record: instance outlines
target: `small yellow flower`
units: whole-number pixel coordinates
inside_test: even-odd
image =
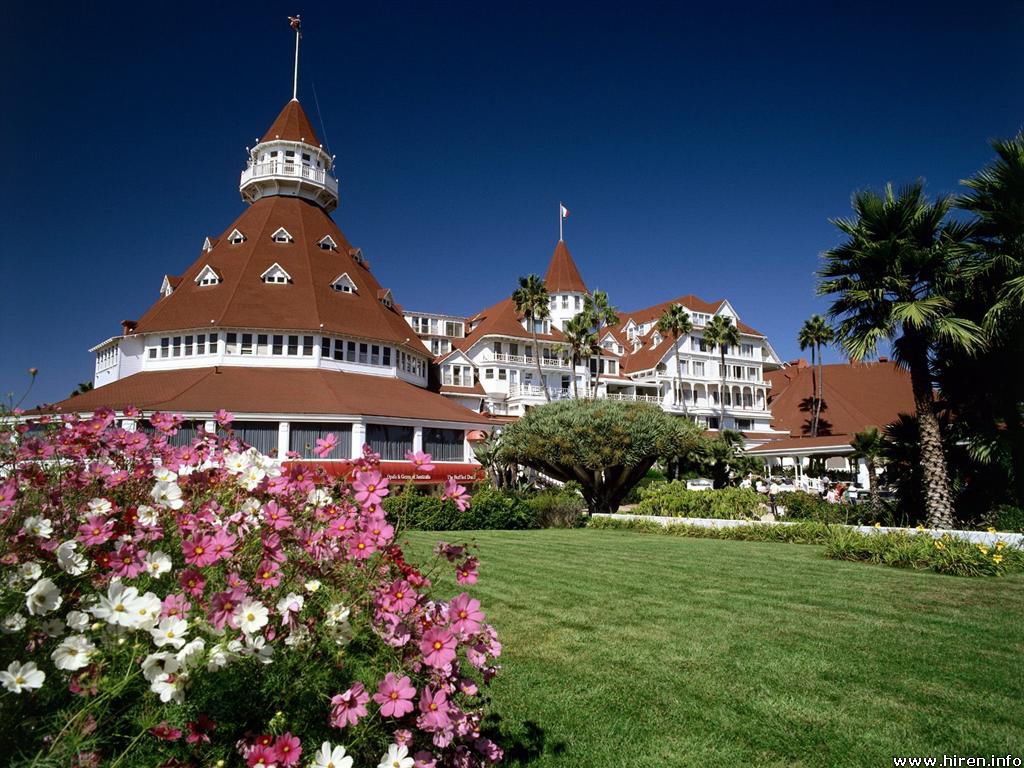
[[[997,532],[996,528],[990,526],[990,527],[987,528],[987,532],[990,533],[995,533]]]
[[[937,539],[934,543],[935,548],[939,550],[944,550],[945,546],[943,542]]]
[[[980,552],[984,555],[987,555],[989,551],[989,548],[984,545],[978,543],[977,547]]]
[[[993,555],[992,558],[993,562],[997,564],[998,565],[1003,560],[1003,556],[1001,555]]]
[[[1002,550],[1005,546],[1005,542],[1001,540],[997,541],[995,545],[995,549],[998,551]]]
[[[880,529],[881,528],[881,524],[880,522],[876,522],[874,525],[874,526],[876,529]]]
[[[920,523],[915,527],[920,531],[924,531],[925,529],[924,525]]]

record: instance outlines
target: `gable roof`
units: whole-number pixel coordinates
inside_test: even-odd
[[[378,416],[456,422],[487,422],[486,418],[438,394],[395,378],[314,369],[254,368],[235,366],[214,367],[138,373],[40,410],[58,410],[71,413],[90,413],[104,406],[119,411],[131,405],[146,412],[158,411],[210,414],[221,408],[238,413]]]
[[[896,420],[900,413],[914,413],[914,401],[909,373],[890,362],[882,362],[823,365],[823,405],[819,427],[819,437],[826,435],[843,435],[848,438],[870,426],[882,428]],[[799,365],[765,372],[764,376],[771,384],[769,403],[773,418],[773,429],[789,431],[794,437],[810,435],[813,368]]]
[[[657,321],[668,308],[675,304],[679,304],[693,311],[713,315],[725,304],[729,304],[725,299],[719,299],[713,302],[708,302],[692,294],[688,294],[655,305],[629,312],[619,312],[620,324],[617,328],[624,328],[630,319],[634,320],[638,325],[653,321]],[[736,321],[737,328],[743,333],[763,337],[765,335],[741,321]]]
[[[262,138],[261,142],[277,140],[300,141],[319,147],[321,144],[305,112],[297,100],[291,100],[284,107]]]
[[[476,314],[468,321],[477,325],[464,338],[453,340],[453,347],[463,350],[467,350],[483,337],[490,335],[508,336],[532,342],[532,334],[522,326],[522,315],[516,312],[513,300],[509,297]],[[537,333],[538,341],[565,341],[565,335],[552,324],[550,334]]]
[[[574,261],[571,256],[564,242],[560,240],[556,246],[547,270],[544,281],[549,293],[564,292],[574,292],[587,293],[587,288]]]
[[[332,220],[319,206],[299,198],[274,195],[255,200],[225,231],[240,230],[251,234],[245,241],[234,246],[222,238],[184,273],[182,284],[170,295],[157,302],[138,320],[137,333],[217,327],[261,328],[321,332],[353,336],[400,345],[423,356],[429,356],[396,308],[387,308],[376,299],[381,288],[367,267],[349,255],[354,250]],[[222,281],[216,290],[202,290],[193,280],[206,263],[215,264]],[[269,286],[260,279],[268,264],[277,263],[291,276],[293,283]],[[342,296],[330,287],[336,276],[347,272],[362,290]],[[294,243],[286,248],[272,241],[269,234],[283,226],[296,237]],[[327,232],[340,246],[337,251],[321,249],[316,243]]]

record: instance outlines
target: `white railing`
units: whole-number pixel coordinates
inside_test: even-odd
[[[509,388],[509,398],[544,398],[545,396],[543,387],[535,385],[512,384]],[[548,394],[551,400],[564,400],[572,398],[572,393],[570,389],[554,388],[548,388]]]
[[[521,355],[515,355],[503,353],[492,352],[489,358],[485,358],[484,362],[499,362],[520,364],[527,365],[535,365],[535,358]],[[540,361],[542,367],[555,368],[568,368],[572,366],[570,361],[557,358],[542,357]]]
[[[326,187],[336,194],[338,190],[338,180],[324,170],[297,163],[286,163],[278,160],[251,164],[242,172],[241,179],[242,184],[254,179],[276,177],[304,179]]]
[[[604,397],[605,399],[623,401],[633,401],[657,403],[662,403],[662,397],[655,395],[649,395],[625,393],[607,393]]]

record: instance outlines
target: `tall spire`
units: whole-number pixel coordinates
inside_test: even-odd
[[[301,36],[301,20],[299,15],[293,16],[288,16],[291,28],[295,31],[295,50],[294,63],[293,86],[293,93],[292,100],[297,102],[298,67],[299,69],[299,51]]]

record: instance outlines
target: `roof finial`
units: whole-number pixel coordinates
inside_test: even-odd
[[[297,102],[297,88],[298,78],[299,56],[299,47],[301,36],[301,24],[300,15],[293,16],[288,16],[291,28],[295,31],[296,36],[295,45],[294,70],[293,83],[293,95],[292,100]]]

